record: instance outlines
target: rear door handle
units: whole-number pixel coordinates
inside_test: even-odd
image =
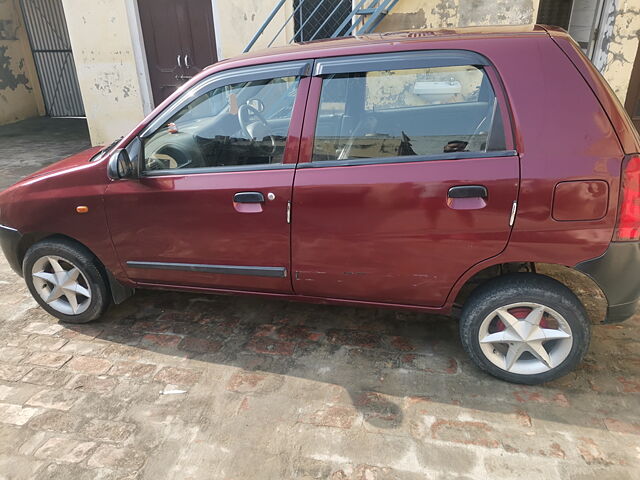
[[[234,203],[264,203],[265,201],[264,195],[260,192],[240,192],[235,194],[233,199]]]
[[[452,199],[461,198],[481,198],[486,199],[488,196],[488,191],[486,187],[481,185],[464,185],[462,186],[457,186],[451,187],[448,191],[448,198]]]

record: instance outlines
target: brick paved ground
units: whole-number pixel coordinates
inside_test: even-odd
[[[20,178],[29,174],[38,169],[55,161],[90,147],[86,121],[81,119],[53,119],[46,117],[40,117],[19,122],[8,125],[0,126],[0,189],[6,188]]]
[[[23,283],[1,259],[0,264],[0,410],[0,478],[85,479],[139,478],[152,479],[437,479],[492,478],[633,479],[640,473],[640,315],[620,326],[595,326],[591,350],[581,368],[563,379],[541,387],[522,387],[498,381],[477,371],[466,358],[458,340],[456,323],[441,317],[383,310],[308,305],[240,297],[141,292],[97,323],[81,326],[64,326],[35,306]]]

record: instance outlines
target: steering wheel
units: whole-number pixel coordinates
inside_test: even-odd
[[[270,132],[270,127],[268,122],[258,110],[252,106],[247,104],[243,104],[238,109],[238,120],[243,134],[252,140],[262,140],[255,137],[253,132],[249,130],[253,123],[251,120],[251,116],[255,117],[266,132]],[[274,135],[267,134],[271,143],[272,150],[271,153],[274,153],[276,149],[276,141]],[[254,131],[254,128],[250,129]]]
[[[145,161],[145,170],[152,170],[179,169],[186,168],[194,168],[206,166],[203,160],[199,149],[195,146],[197,148],[191,148],[183,142],[163,146],[151,154]]]

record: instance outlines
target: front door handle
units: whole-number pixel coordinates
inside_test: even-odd
[[[452,199],[461,198],[481,198],[486,199],[488,196],[488,191],[486,187],[481,185],[464,185],[462,186],[456,186],[449,188],[448,193],[448,198]]]
[[[472,210],[481,209],[487,206],[488,191],[486,187],[481,185],[462,185],[449,188],[447,196],[447,204],[449,208],[457,210]]]
[[[264,195],[260,192],[240,192],[235,194],[233,199],[234,203],[264,203],[265,201]]]
[[[234,194],[233,199],[233,206],[236,211],[240,213],[261,213],[263,210],[263,205],[265,201],[264,195],[260,192],[239,192]]]

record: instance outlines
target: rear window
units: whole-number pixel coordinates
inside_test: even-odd
[[[500,114],[495,95],[485,71],[480,66],[463,66],[374,71],[362,73],[338,74],[324,77],[315,135],[313,160],[317,161],[453,154],[460,152],[484,152],[505,150],[505,143]]]

